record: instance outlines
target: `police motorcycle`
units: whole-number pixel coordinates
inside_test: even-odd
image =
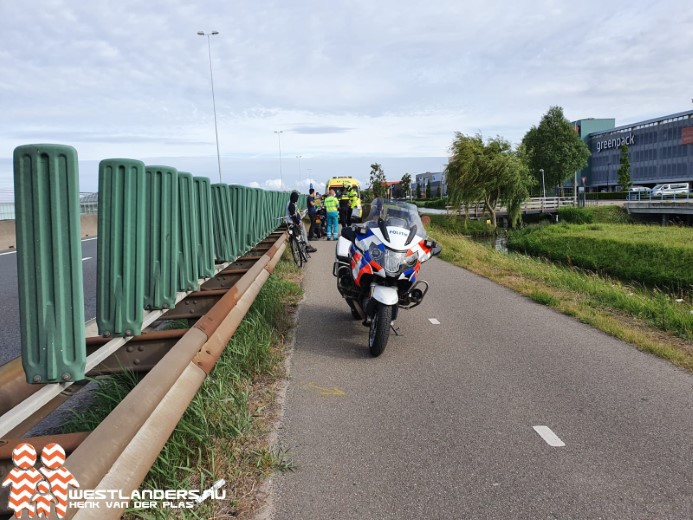
[[[343,228],[336,247],[336,259],[333,266],[333,275],[337,277],[337,287],[340,294],[346,301],[354,318],[363,320],[363,325],[369,327],[369,350],[372,356],[377,357],[383,352],[387,344],[391,328],[397,335],[397,331],[392,324],[397,318],[399,309],[411,309],[421,304],[429,288],[429,283],[418,279],[419,270],[422,263],[441,252],[441,248],[434,241],[429,240],[415,205],[407,203],[378,198],[373,201],[369,215],[362,223]]]

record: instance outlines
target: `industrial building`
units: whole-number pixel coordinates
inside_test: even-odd
[[[693,110],[626,125],[615,127],[615,119],[584,119],[572,122],[579,135],[589,147],[591,154],[587,167],[578,173],[578,183],[585,186],[588,191],[616,191],[618,183],[618,171],[620,163],[620,146],[624,144],[628,145],[632,185],[652,187],[656,184],[674,182],[688,182],[693,186]]]
[[[416,174],[415,179],[415,191],[418,197],[425,197],[426,189],[427,185],[430,185],[432,198],[444,197],[447,196],[447,186],[444,172],[426,172],[424,173]]]

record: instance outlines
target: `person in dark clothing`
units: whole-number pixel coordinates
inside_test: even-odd
[[[350,183],[345,183],[341,190],[341,193],[339,197],[339,214],[340,222],[344,228],[345,227],[350,225],[350,200],[348,192],[351,187]]]
[[[302,222],[300,214],[297,209],[296,204],[298,201],[299,195],[297,191],[293,191],[290,195],[290,199],[287,208],[285,218],[287,225],[296,225],[300,231],[301,240],[306,241],[305,227]],[[310,253],[318,251],[315,248],[308,244],[307,245],[306,250]]]
[[[318,233],[316,222],[316,213],[317,209],[315,199],[315,191],[312,187],[309,191],[309,195],[307,198],[308,211],[308,215],[310,220],[310,225],[308,233],[308,240],[312,241],[317,238],[316,236]]]

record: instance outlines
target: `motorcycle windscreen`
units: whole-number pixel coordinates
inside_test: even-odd
[[[390,230],[390,228],[398,228],[407,230],[407,238],[404,245],[410,244],[416,236],[423,238],[427,236],[426,232],[415,205],[400,201],[387,200],[381,198],[377,198],[372,202],[368,217],[364,220],[364,224],[369,228],[378,227],[379,218],[383,220],[385,226]]]

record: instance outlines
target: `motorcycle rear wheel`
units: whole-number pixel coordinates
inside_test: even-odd
[[[382,304],[378,302],[378,306],[371,322],[369,332],[369,351],[373,357],[377,357],[381,355],[385,348],[388,342],[391,324],[392,310],[392,306]]]

